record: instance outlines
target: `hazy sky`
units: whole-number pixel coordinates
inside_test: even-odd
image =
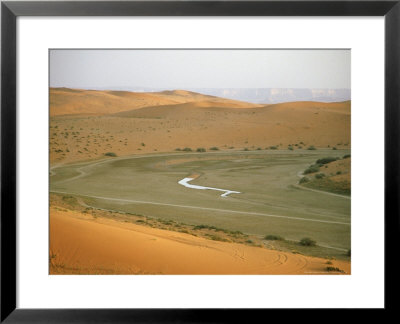
[[[198,88],[351,88],[350,71],[350,50],[50,50],[50,86],[55,87],[116,89],[120,88],[141,87],[173,89]]]

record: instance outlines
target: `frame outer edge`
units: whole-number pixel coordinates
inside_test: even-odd
[[[397,254],[395,241],[400,235],[400,192],[399,188],[400,178],[400,173],[399,169],[400,163],[400,67],[400,2],[389,11],[385,18],[385,308],[395,309],[399,307],[394,297],[398,294],[399,280],[398,276],[393,268],[394,264],[389,265],[389,260],[392,256]]]
[[[151,1],[111,1],[5,1],[10,9],[18,16],[139,16],[384,16],[398,0],[357,0],[353,1],[339,0],[271,0],[267,1],[253,0],[237,0],[233,1],[209,0],[205,1],[199,0],[189,1],[185,0]]]
[[[15,8],[12,2],[1,2],[1,9],[1,152],[1,220],[0,224],[1,238],[0,242],[1,256],[0,262],[1,270],[0,278],[1,286],[0,302],[1,306],[0,315],[0,322],[6,321],[29,322],[36,318],[47,322],[51,317],[52,311],[56,312],[60,315],[71,312],[80,317],[72,322],[81,322],[80,315],[86,315],[88,321],[92,315],[92,310],[33,310],[16,309],[16,253],[16,226],[16,197],[16,52],[16,17],[21,15],[36,16],[46,11],[46,7],[25,11],[23,7],[29,3],[24,1],[17,4],[23,6]],[[397,309],[396,299],[389,302],[389,296],[394,296],[399,281],[394,272],[388,265],[388,258],[391,253],[395,254],[396,247],[392,246],[389,237],[398,237],[400,230],[400,192],[399,188],[400,174],[398,168],[400,164],[400,58],[400,1],[391,1],[397,4],[385,15],[385,182],[385,308]],[[133,310],[109,310],[103,309],[103,315],[129,312],[131,316]],[[55,322],[63,322],[61,317],[56,315]],[[161,314],[165,315],[164,309]]]
[[[16,306],[16,15],[2,2],[1,9],[1,242],[1,294],[0,298],[1,302],[1,315],[0,320],[2,321],[11,313],[15,310]]]

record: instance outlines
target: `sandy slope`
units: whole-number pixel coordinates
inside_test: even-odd
[[[57,274],[216,274],[326,274],[327,261],[323,259],[276,251],[234,243],[218,242],[197,237],[187,234],[146,227],[102,218],[95,219],[91,216],[77,212],[51,207],[50,212],[50,274]],[[343,261],[334,261],[332,265],[339,268],[350,274],[350,263]]]
[[[249,107],[259,107],[260,105],[210,96],[182,90],[143,93],[139,92],[115,91],[105,91],[87,90],[63,88],[50,88],[50,116],[82,114],[87,115],[99,115],[110,114],[122,111],[141,108],[149,106],[153,106],[177,104],[189,102],[203,101],[211,103],[217,103],[221,105],[227,106],[244,108]]]

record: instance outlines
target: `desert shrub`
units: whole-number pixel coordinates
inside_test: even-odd
[[[329,259],[326,263],[326,264],[331,265],[333,264],[331,260],[330,262]]]
[[[309,178],[305,177],[302,177],[299,182],[301,184],[306,183],[310,181]]]
[[[336,147],[332,147],[332,150],[337,150],[337,148]]]
[[[273,235],[269,234],[271,235],[267,235],[263,238],[266,240],[284,240],[284,238],[278,235]]]
[[[312,145],[307,148],[309,150],[316,150],[315,146]]]
[[[276,146],[270,146],[269,149],[273,150],[277,150],[279,148]]]
[[[200,152],[206,152],[206,149],[204,148],[197,148],[197,150],[195,151]]]
[[[343,159],[349,158],[352,156],[349,154],[347,154],[343,156]]]
[[[250,150],[246,147],[245,149],[244,147],[244,151],[248,151]]]
[[[181,151],[181,148],[176,148],[175,151]]]
[[[116,153],[112,152],[108,152],[104,154],[105,156],[116,157],[117,156]]]
[[[316,241],[315,241],[310,238],[306,237],[307,238],[302,238],[299,243],[301,244],[299,245],[308,246],[316,246]]]
[[[290,150],[293,150],[293,147],[292,146],[288,146],[289,151]]]
[[[317,179],[321,179],[325,177],[325,174],[323,173],[319,173],[315,175],[316,180]]]
[[[262,150],[261,147],[258,147],[257,150]]]
[[[253,244],[253,241],[251,240],[246,240],[245,243],[252,244]]]
[[[314,173],[319,171],[319,165],[313,164],[315,165],[312,165],[303,172],[303,174],[305,174]]]
[[[144,148],[145,144],[146,143],[141,143],[141,147],[142,145]]]
[[[77,203],[77,199],[73,196],[63,196],[62,199],[63,201],[68,203],[71,204],[75,204]]]
[[[185,147],[182,151],[188,152],[192,152],[192,149],[188,147]]]
[[[333,162],[337,160],[337,158],[333,157],[326,157],[324,158],[319,159],[315,162],[318,164],[323,164],[321,165],[327,164]]]
[[[336,174],[337,175],[339,175],[343,173],[341,171],[337,171]]]
[[[210,150],[217,151],[220,149],[217,147],[211,147]]]
[[[331,266],[327,266],[326,269],[326,271],[331,272],[339,272],[343,273],[344,271],[336,267]]]
[[[350,258],[351,254],[351,250],[350,248],[347,252],[347,256],[349,256]]]

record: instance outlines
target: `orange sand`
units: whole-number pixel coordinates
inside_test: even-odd
[[[78,212],[50,207],[50,274],[326,274],[327,260],[239,244],[213,241],[183,233],[174,232],[101,218],[96,219],[89,215]],[[333,265],[350,274],[350,263],[343,261],[333,261]]]

